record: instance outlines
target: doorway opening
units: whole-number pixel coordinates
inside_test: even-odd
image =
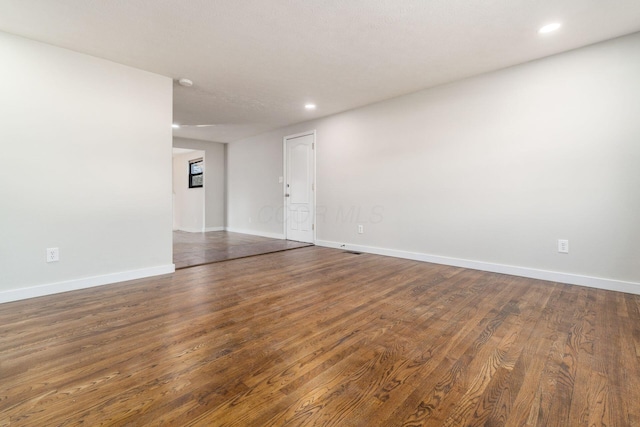
[[[173,229],[182,231],[195,233],[205,231],[205,190],[203,186],[205,170],[204,165],[205,152],[200,150],[173,148]],[[194,171],[199,173],[194,175]]]

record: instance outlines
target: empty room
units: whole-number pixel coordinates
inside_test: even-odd
[[[242,0],[188,1],[0,0],[0,375],[0,426],[640,426],[640,2],[591,0],[482,2],[451,0]]]

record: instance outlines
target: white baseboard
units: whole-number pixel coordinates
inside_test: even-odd
[[[178,227],[173,230],[175,231],[180,231],[194,233],[200,233],[204,232],[204,229],[193,228],[183,227]]]
[[[180,231],[194,233],[198,233],[216,231],[224,231],[226,227],[220,226],[216,226],[218,227],[206,227],[203,229],[190,228],[182,227],[174,228],[173,231]]]
[[[566,273],[529,268],[462,259],[405,251],[350,244],[342,244],[337,242],[318,240],[315,244],[320,246],[387,256],[459,267],[524,277],[569,284],[622,292],[640,295],[640,283],[630,282]]]
[[[0,303],[3,303],[48,295],[93,287],[131,280],[167,274],[175,272],[175,265],[173,264],[159,266],[121,272],[66,281],[4,291],[0,292]]]
[[[262,232],[253,230],[239,229],[227,227],[226,231],[238,233],[258,236],[271,238],[276,239],[281,239],[281,240],[285,239],[285,238],[284,234],[280,233],[274,233]]]

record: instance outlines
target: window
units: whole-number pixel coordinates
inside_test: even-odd
[[[189,188],[196,188],[203,187],[203,161],[204,160],[200,159],[189,161]]]

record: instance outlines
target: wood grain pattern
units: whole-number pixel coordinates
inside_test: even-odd
[[[325,248],[309,247],[191,268],[169,275],[0,305],[0,426],[155,425],[207,426],[640,426],[640,296],[366,254],[358,255]]]
[[[312,244],[292,241],[224,231],[216,231],[199,233],[179,231],[173,231],[173,260],[177,270],[184,268],[246,257],[259,255],[310,246]]]

